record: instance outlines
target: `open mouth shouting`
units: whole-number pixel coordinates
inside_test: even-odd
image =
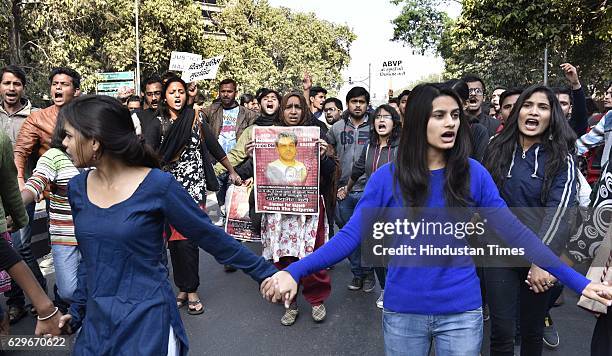
[[[441,136],[441,141],[444,143],[453,143],[455,139],[456,135],[456,132],[454,131],[445,131]]]
[[[528,118],[527,120],[526,118],[524,125],[526,129],[530,131],[536,131],[539,125],[539,120],[535,119]]]

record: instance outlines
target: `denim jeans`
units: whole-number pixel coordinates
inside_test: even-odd
[[[37,261],[34,257],[31,247],[32,231],[32,226],[34,222],[35,202],[25,207],[29,217],[29,224],[22,228],[22,229],[11,234],[11,237],[14,249],[20,254],[24,261],[29,267],[37,280],[46,293],[47,289],[46,280],[42,274]],[[11,290],[5,293],[7,300],[6,302],[8,306],[19,306],[23,307],[25,304],[25,297],[21,288],[13,281],[11,284]]]
[[[336,223],[340,229],[348,222],[352,215],[358,202],[364,192],[350,192],[343,201],[338,199],[336,215]],[[373,273],[373,269],[370,267],[362,267],[361,262],[361,244],[348,256],[351,266],[351,271],[355,277],[362,278]]]
[[[56,284],[60,298],[66,302],[72,302],[73,295],[77,286],[77,270],[81,257],[78,246],[62,245],[53,244],[51,247],[55,270]]]
[[[531,291],[525,282],[529,268],[523,267],[490,267],[485,270],[485,279],[487,286],[487,294],[491,320],[491,333],[490,356],[514,356],[514,342],[516,330],[517,312],[520,326],[521,348],[521,355],[537,356],[542,354],[544,319],[547,312],[551,297],[551,289],[543,293],[535,293]]]
[[[216,177],[219,183],[219,190],[220,191],[216,192],[217,200],[219,207],[225,205],[226,195],[230,184],[229,183],[229,173],[225,172]]]
[[[428,356],[433,340],[436,356],[479,356],[483,335],[483,325],[482,308],[457,314],[435,315],[428,315],[401,313],[393,312],[386,309],[383,312],[383,330],[386,356]]]

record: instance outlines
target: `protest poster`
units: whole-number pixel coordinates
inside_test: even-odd
[[[222,62],[224,55],[219,56],[202,60],[191,63],[188,68],[183,71],[182,78],[186,83],[190,83],[196,81],[202,80],[215,79],[221,62]]]
[[[319,210],[319,168],[320,164],[319,147],[320,129],[316,127],[282,127],[278,126],[260,127],[255,126],[253,132],[255,145],[253,154],[254,166],[256,213],[277,213],[301,215],[317,215]]]
[[[225,232],[230,235],[239,240],[253,242],[260,242],[260,236],[256,235],[252,230],[252,225],[249,213],[249,197],[253,187],[231,185],[227,192],[227,202],[226,200],[227,213],[225,227]]]
[[[170,62],[169,66],[169,70],[178,71],[183,71],[187,69],[193,63],[198,62],[202,60],[202,56],[200,55],[187,52],[183,52],[173,51],[171,54]]]

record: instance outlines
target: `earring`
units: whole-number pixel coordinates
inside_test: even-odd
[[[552,141],[553,140],[553,136],[552,132],[549,136],[549,141]]]

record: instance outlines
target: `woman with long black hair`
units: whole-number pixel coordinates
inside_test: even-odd
[[[210,159],[210,154],[229,171],[230,182],[240,185],[240,180],[205,120],[203,120],[200,114],[187,105],[187,85],[183,80],[175,76],[170,78],[165,82],[162,92],[162,101],[160,105],[159,115],[161,142],[158,149],[163,170],[171,173],[186,190],[196,203],[204,209],[206,201],[206,190],[218,190],[218,185]],[[200,283],[199,274],[199,252],[198,247],[194,241],[185,238],[171,225],[168,244],[173,268],[173,277],[179,292],[176,298],[178,307],[188,304],[188,313],[194,315],[204,313],[204,308],[197,292]]]
[[[546,86],[535,85],[525,90],[519,97],[502,131],[491,140],[484,162],[507,205],[514,209],[515,215],[541,239],[557,256],[561,255],[569,238],[568,218],[570,209],[576,206],[576,169],[572,154],[576,137],[567,120],[554,93]],[[536,264],[529,265],[521,258],[500,259],[493,256],[489,258],[489,266],[484,273],[492,322],[491,341],[491,355],[514,355],[514,338],[517,309],[520,309],[521,354],[530,356],[542,354],[544,320],[547,313],[553,285],[556,279]],[[531,286],[524,283],[529,277]]]
[[[75,232],[82,258],[78,268],[78,283],[68,315],[63,316],[60,326],[70,333],[80,329],[73,352],[78,355],[187,355],[188,342],[168,278],[169,271],[165,262],[166,252],[163,234],[167,221],[180,233],[214,256],[219,263],[232,265],[243,270],[259,283],[276,271],[274,267],[216,227],[181,184],[169,173],[160,170],[157,156],[135,132],[138,126],[135,118],[116,99],[106,96],[86,96],[76,99],[62,109],[60,115],[66,120],[64,145],[75,166],[97,168],[80,174],[70,181],[68,195],[73,217]]]
[[[502,238],[524,253],[527,259],[541,266],[555,275],[569,287],[579,293],[610,305],[612,297],[612,287],[593,283],[561,262],[540,240],[537,236],[509,212],[488,172],[477,161],[468,158],[472,149],[469,137],[469,126],[461,109],[462,103],[454,91],[429,84],[418,85],[409,96],[397,161],[380,168],[372,175],[351,219],[330,241],[312,254],[292,264],[262,285],[262,294],[271,301],[291,300],[297,291],[297,281],[303,276],[339,262],[357,248],[361,238],[371,237],[384,216],[371,216],[377,209],[407,211],[409,219],[415,219],[428,208],[432,215],[443,218],[449,214],[465,214],[468,220],[476,210]],[[421,256],[406,254],[393,257],[389,264],[384,299],[383,328],[386,354],[391,355],[427,355],[434,340],[436,355],[476,355],[480,353],[483,329],[480,288],[471,255],[447,253],[443,256],[433,256],[421,251],[434,247],[457,251],[469,249],[465,240],[451,234],[446,240],[444,234],[434,234],[413,239],[397,239],[420,252]],[[452,224],[451,219],[439,222]],[[465,208],[458,212],[452,208]]]
[[[351,191],[354,184],[361,176],[365,174],[367,182],[372,174],[380,167],[396,160],[398,154],[400,131],[401,133],[401,120],[398,112],[391,105],[380,105],[374,112],[373,117],[373,121],[370,127],[370,137],[368,145],[363,148],[360,158],[355,163],[345,189],[339,191],[338,196],[340,200],[346,198],[347,192]],[[383,302],[386,273],[386,268],[382,267],[375,267],[374,271],[378,279],[381,289],[381,293],[376,302],[377,307],[383,309]]]

